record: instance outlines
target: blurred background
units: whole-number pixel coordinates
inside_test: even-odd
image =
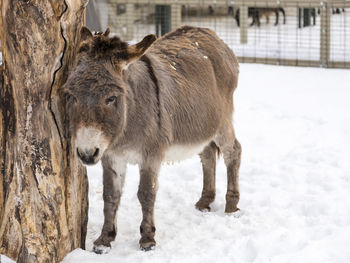
[[[329,68],[350,68],[350,1],[342,0],[330,0],[326,1],[314,0],[257,0],[253,1],[249,0],[232,1],[224,0],[127,0],[89,0],[86,19],[88,27],[95,31],[101,31],[109,26],[112,32],[118,35],[124,40],[134,42],[141,40],[147,34],[153,33],[160,36],[182,25],[190,25],[211,28],[231,47],[239,58],[240,62],[259,63],[279,65],[324,67]]]

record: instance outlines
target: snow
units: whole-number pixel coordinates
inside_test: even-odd
[[[14,261],[3,255],[0,255],[0,263],[14,263]]]
[[[234,122],[237,136],[243,146],[242,163],[240,173],[241,211],[232,215],[224,214],[226,182],[225,167],[221,158],[217,163],[217,197],[210,212],[200,212],[193,207],[200,196],[202,184],[201,166],[198,156],[173,165],[163,165],[159,178],[159,188],[155,210],[157,247],[149,252],[140,251],[138,243],[141,218],[141,209],[137,198],[138,170],[136,166],[129,166],[118,216],[118,234],[109,254],[97,255],[92,252],[93,241],[98,237],[103,223],[102,172],[100,165],[88,168],[90,188],[89,197],[90,204],[87,240],[87,251],[77,249],[66,256],[62,263],[162,262],[265,262],[350,263],[350,164],[348,160],[350,151],[350,71],[332,69],[283,67],[247,64],[242,64],[238,88],[235,97],[235,107]]]

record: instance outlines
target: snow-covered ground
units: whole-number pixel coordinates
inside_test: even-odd
[[[237,134],[243,148],[242,163],[240,173],[241,211],[233,215],[224,214],[226,181],[225,167],[221,158],[218,162],[217,173],[217,197],[212,206],[212,211],[203,213],[193,208],[201,193],[202,181],[201,165],[198,156],[175,165],[163,165],[159,179],[159,189],[155,211],[157,248],[149,252],[141,252],[138,246],[141,209],[137,198],[138,172],[137,167],[129,166],[124,190],[118,215],[118,235],[109,254],[97,255],[92,252],[92,243],[99,235],[103,222],[102,179],[101,166],[88,168],[90,186],[90,204],[87,240],[87,251],[78,249],[66,256],[62,263],[160,262],[230,262],[265,262],[346,263],[350,262],[350,98],[350,72],[345,70],[283,67],[246,64],[242,64],[238,89],[235,96],[235,107],[234,122]]]

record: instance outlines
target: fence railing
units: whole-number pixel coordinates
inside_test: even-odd
[[[234,0],[123,0],[107,0],[104,4],[99,5],[103,27],[110,26],[113,31],[127,41],[138,41],[146,34],[153,33],[161,35],[182,25],[192,25],[212,28],[234,51],[241,62],[276,64],[282,65],[326,67],[337,68],[350,68],[350,0]]]

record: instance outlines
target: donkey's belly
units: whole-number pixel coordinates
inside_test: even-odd
[[[204,148],[204,147],[208,145],[210,141],[199,144],[195,144],[179,145],[176,144],[169,147],[165,153],[164,161],[167,162],[171,162],[184,160],[189,158],[202,152]]]

